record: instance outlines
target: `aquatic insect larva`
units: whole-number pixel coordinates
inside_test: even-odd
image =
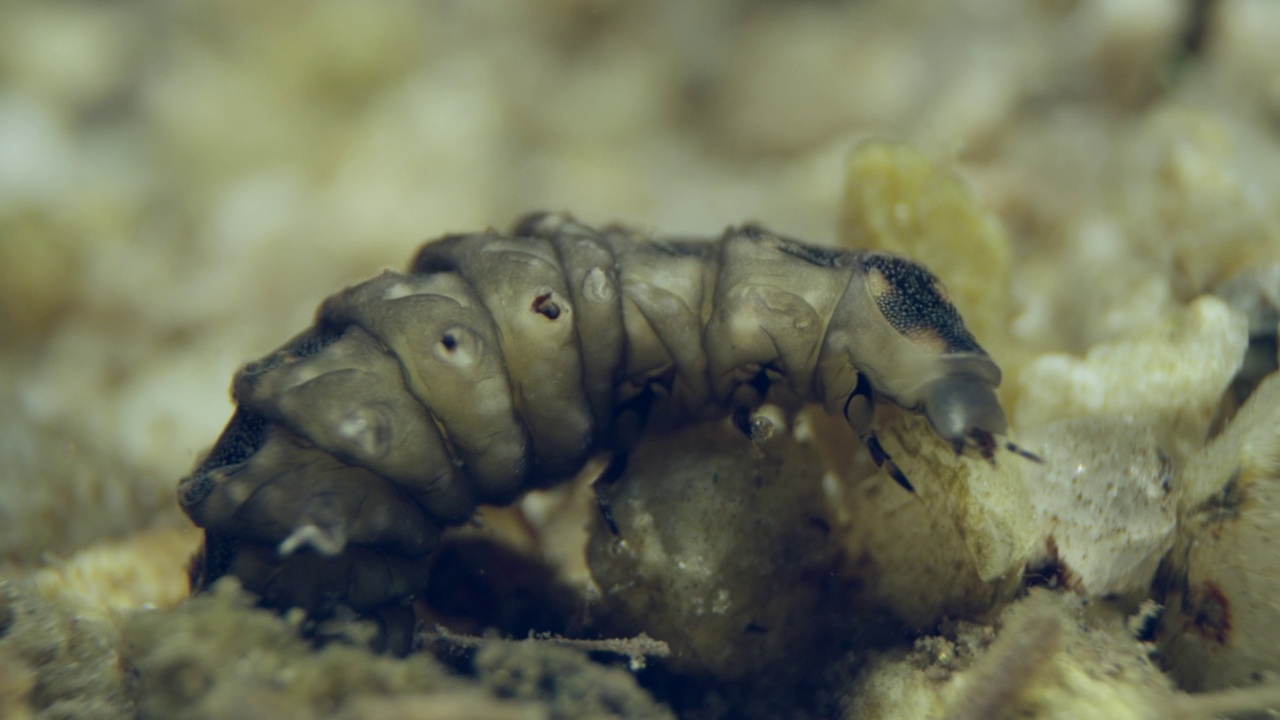
[[[709,241],[647,240],[621,228],[592,229],[564,215],[536,214],[519,221],[513,232],[449,236],[423,246],[407,274],[389,272],[336,293],[322,304],[313,327],[237,374],[232,388],[237,410],[211,452],[179,486],[180,504],[207,536],[191,570],[196,591],[230,573],[274,608],[298,606],[322,615],[341,603],[364,613],[420,592],[443,528],[466,521],[478,504],[508,504],[525,491],[571,477],[595,451],[624,451],[645,425],[752,408],[764,401],[816,402],[846,418],[881,467],[907,490],[912,487],[875,438],[872,410],[877,398],[923,414],[957,453],[971,447],[990,460],[1007,421],[995,394],[1002,372],[969,333],[935,277],[919,264],[888,254],[816,248],[746,224]]]

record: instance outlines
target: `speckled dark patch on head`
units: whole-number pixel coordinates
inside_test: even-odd
[[[939,340],[947,353],[984,352],[965,326],[959,313],[942,292],[937,278],[919,264],[889,254],[873,253],[863,257],[863,266],[869,272],[878,273],[884,282],[872,284],[873,296],[879,310],[896,330],[906,336],[915,338],[931,336]]]

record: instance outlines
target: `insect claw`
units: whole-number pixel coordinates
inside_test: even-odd
[[[915,489],[906,476],[896,465],[890,455],[886,452],[873,432],[869,432],[861,438],[871,455],[878,468],[884,471],[901,486],[909,492],[915,494]]]
[[[890,459],[882,467],[898,484],[910,493],[914,494],[915,490],[913,486],[905,475]]]

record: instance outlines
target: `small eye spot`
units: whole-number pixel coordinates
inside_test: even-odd
[[[441,333],[439,342],[435,347],[435,355],[455,368],[468,368],[474,365],[481,355],[483,344],[473,331],[463,326],[453,326],[446,329]]]
[[[560,305],[552,299],[553,293],[545,293],[536,296],[532,304],[532,310],[537,313],[542,315],[548,319],[553,321],[560,317],[562,311]]]

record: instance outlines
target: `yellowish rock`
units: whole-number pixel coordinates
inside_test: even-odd
[[[186,527],[138,533],[121,542],[97,544],[64,561],[60,561],[35,571],[28,578],[39,596],[47,600],[80,605],[84,613],[108,619],[124,611],[142,608],[173,608],[188,596],[188,582],[183,568],[200,544],[201,534],[197,529]]]

